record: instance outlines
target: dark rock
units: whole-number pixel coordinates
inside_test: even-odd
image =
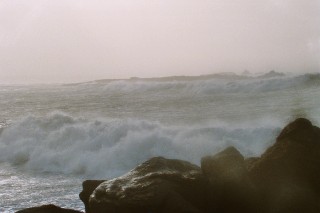
[[[82,213],[79,211],[68,209],[63,208],[50,204],[48,205],[44,205],[42,206],[29,208],[18,211],[15,213]]]
[[[269,72],[264,74],[258,77],[263,78],[268,78],[281,77],[286,75],[283,73],[277,72],[273,70],[269,71]]]
[[[307,119],[299,118],[285,127],[279,135],[274,145],[267,149],[263,156],[245,159],[237,149],[230,147],[215,155],[202,158],[200,168],[187,162],[178,160],[170,160],[159,157],[150,159],[125,175],[108,181],[89,181],[83,183],[84,191],[79,195],[86,205],[87,211],[91,213],[100,213],[104,212],[113,213],[180,213],[184,212],[231,213],[235,212],[254,213],[296,213],[300,212],[315,213],[320,213],[320,129],[316,127]],[[88,204],[88,198],[91,193]]]
[[[164,213],[180,213],[185,212],[195,213],[204,212],[206,209],[206,193],[207,181],[204,177],[199,167],[188,162],[179,160],[166,159],[161,157],[157,157],[149,160],[140,165],[133,170],[121,177],[106,181],[99,185],[92,194],[89,201],[90,207],[90,212],[100,213],[104,212],[113,213]]]
[[[203,172],[211,181],[215,181],[219,180],[224,181],[240,181],[244,175],[247,172],[245,166],[244,162],[244,158],[238,150],[233,147],[228,147],[228,148],[217,154],[213,156],[207,156],[202,158],[201,161],[201,168]]]
[[[247,170],[251,170],[254,166],[256,162],[259,162],[257,161],[261,158],[259,157],[248,157],[250,158],[246,158],[245,161],[244,160]]]
[[[248,171],[245,164],[244,158],[236,148],[230,147],[213,156],[207,156],[201,159],[201,167],[204,173],[209,180],[209,189],[208,198],[211,204],[209,208],[214,211],[223,213],[232,212],[255,212],[256,207],[255,198],[256,196],[255,189],[251,181],[250,182]]]
[[[320,194],[320,129],[312,125],[310,121],[303,118],[299,118],[285,127],[277,138],[276,143],[272,146],[254,163],[250,169],[250,175],[255,184],[259,187],[262,197],[264,205],[262,208],[269,212],[293,213],[298,212],[320,212],[319,200]]]
[[[94,192],[93,191],[103,182],[107,180],[85,180],[82,184],[83,189],[81,193],[79,195],[80,199],[81,199],[85,206],[85,209],[86,213],[90,213],[89,206],[89,199],[90,195]]]

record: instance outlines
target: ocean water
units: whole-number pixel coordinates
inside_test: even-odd
[[[307,117],[316,125],[320,125],[320,74],[315,74],[256,76],[223,75],[191,77],[176,77],[156,79],[104,80],[85,83],[62,85],[0,85],[0,212],[12,212],[25,208],[50,203],[69,208],[84,210],[84,206],[78,198],[82,181],[86,179],[108,179],[122,175],[144,161],[155,156],[161,156],[186,160],[199,165],[202,156],[213,154],[229,146],[234,146],[245,156],[258,156],[275,141],[275,138],[283,126],[297,117]]]

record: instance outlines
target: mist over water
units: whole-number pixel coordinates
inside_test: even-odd
[[[175,77],[159,79],[136,79],[111,81],[105,80],[76,84],[58,85],[0,86],[0,104],[2,108],[0,112],[0,174],[2,183],[0,197],[0,210],[9,212],[37,204],[45,204],[47,196],[51,198],[50,202],[78,209],[83,209],[82,204],[76,199],[80,189],[82,180],[92,178],[109,179],[123,174],[149,158],[156,156],[182,159],[198,164],[204,155],[212,154],[232,145],[247,157],[260,155],[266,148],[274,142],[276,136],[284,125],[295,118],[303,116],[312,120],[315,125],[320,125],[320,74],[289,75],[285,76],[274,74],[270,76],[221,75],[205,77]],[[32,193],[31,198],[23,196],[19,191],[28,192],[41,190],[41,195]],[[56,191],[46,190],[50,186],[55,184]],[[65,182],[56,183],[61,177],[65,178]],[[48,180],[46,185],[41,183],[44,179]],[[67,193],[64,188],[70,189]]]
[[[284,72],[317,72],[320,67],[320,0],[262,0],[258,1],[248,0],[237,1],[231,0],[204,0],[200,1],[190,0],[114,0],[66,0],[62,1],[32,0],[25,2],[14,0],[2,0],[0,4],[0,83],[38,83],[75,82],[105,78],[128,78],[132,76],[149,77],[176,75],[196,75],[217,72],[241,72],[246,69],[256,72],[265,72],[272,69],[280,70]]]
[[[183,159],[199,165],[202,156],[215,153],[229,146],[234,146],[246,157],[259,155],[272,143],[283,126],[297,117],[307,117],[315,125],[320,126],[320,74],[307,72],[320,72],[320,0],[240,0],[198,0],[116,0],[66,0],[60,1],[38,0],[19,1],[15,0],[1,0],[0,5],[0,212],[10,213],[23,208],[50,203],[65,207],[83,210],[83,205],[78,198],[82,180],[96,178],[107,179],[122,175],[142,162],[154,156]],[[291,74],[284,75],[276,72],[257,75],[272,69]],[[94,80],[99,79],[125,79],[137,76],[127,80]],[[245,73],[240,75],[245,69],[256,74]],[[163,78],[150,77],[172,76]],[[232,72],[237,74],[216,72]],[[202,76],[209,73],[217,74]]]

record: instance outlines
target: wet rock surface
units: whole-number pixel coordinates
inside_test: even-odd
[[[122,177],[107,181],[100,184],[91,196],[89,201],[90,209],[94,212],[141,212],[139,213],[148,212],[202,212],[206,206],[206,192],[207,180],[203,175],[201,169],[197,166],[185,161],[167,159],[160,157],[156,157],[145,162]]]

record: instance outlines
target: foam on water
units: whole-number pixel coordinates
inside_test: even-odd
[[[244,155],[258,155],[272,142],[279,129],[275,127],[229,128],[222,126],[210,126],[172,127],[141,120],[87,120],[60,113],[54,113],[44,117],[29,116],[5,129],[2,133],[0,139],[0,162],[7,162],[26,170],[33,170],[39,172],[50,172],[68,174],[75,174],[87,177],[102,178],[114,177],[130,170],[140,163],[154,156],[161,156],[186,160],[199,164],[201,157],[205,155],[214,153],[230,145],[237,147]]]
[[[320,126],[320,74],[305,74],[293,76],[288,75],[246,76],[231,75],[206,78],[201,76],[195,77],[173,77],[162,79],[139,79],[91,82],[80,84],[64,85],[0,86],[0,171],[0,212],[12,212],[24,208],[47,203],[54,203],[61,206],[83,210],[83,206],[77,197],[80,191],[82,180],[92,178],[108,179],[125,173],[140,163],[152,157],[159,156],[187,160],[199,165],[202,156],[215,153],[231,145],[236,147],[244,156],[258,156],[272,143],[282,127],[290,121],[298,117],[310,118],[315,125]]]
[[[81,179],[73,176],[68,176],[60,174],[47,174],[35,175],[31,172],[20,171],[5,163],[0,163],[0,213],[11,213],[24,208],[47,204],[51,203],[64,208],[70,208],[84,211],[83,203],[78,199],[78,195],[81,190]]]

